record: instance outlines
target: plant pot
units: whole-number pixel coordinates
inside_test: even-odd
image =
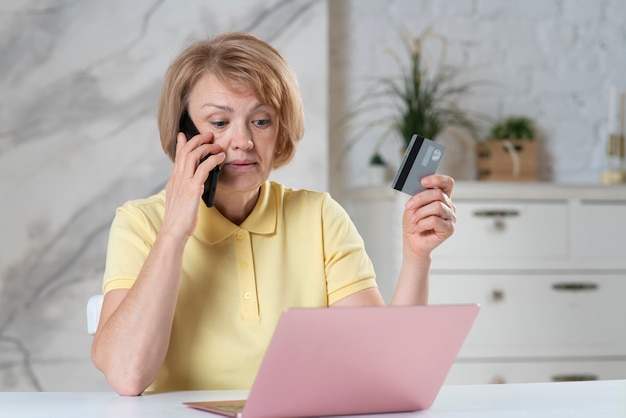
[[[537,181],[537,141],[521,140],[493,140],[486,142],[477,144],[476,149],[476,157],[478,176],[478,180],[495,181]]]

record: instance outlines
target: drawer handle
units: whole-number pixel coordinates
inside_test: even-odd
[[[484,210],[477,210],[473,212],[474,217],[491,219],[493,222],[493,228],[498,232],[504,232],[507,226],[503,219],[508,219],[519,216],[519,211],[515,210],[499,209],[486,209]]]
[[[598,376],[591,374],[586,374],[571,374],[555,375],[551,378],[553,382],[566,382],[583,381],[587,381],[598,380]]]
[[[599,286],[597,283],[585,282],[561,282],[559,283],[554,283],[552,286],[553,290],[558,291],[568,291],[575,292],[586,291],[590,291],[597,290]]]
[[[520,214],[518,210],[508,209],[487,209],[483,210],[477,210],[473,212],[474,217],[487,218],[510,218],[519,216]]]
[[[496,375],[492,377],[489,382],[491,384],[504,384],[507,382],[505,378],[506,377],[504,377],[500,375]]]
[[[505,298],[505,294],[503,290],[499,289],[494,289],[491,294],[491,301],[494,303],[499,303],[503,302]]]

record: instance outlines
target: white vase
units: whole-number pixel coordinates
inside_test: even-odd
[[[386,176],[387,170],[386,166],[382,165],[368,165],[370,185],[382,185],[386,183]]]

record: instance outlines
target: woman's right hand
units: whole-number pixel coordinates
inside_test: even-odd
[[[189,238],[195,229],[197,223],[199,203],[204,190],[204,184],[211,170],[224,161],[225,153],[219,145],[213,143],[213,133],[205,133],[197,135],[187,141],[184,133],[179,133],[177,138],[176,155],[171,176],[166,185],[165,215],[160,233],[167,233],[181,236],[185,239]],[[208,154],[213,154],[201,163],[201,159]]]
[[[166,185],[165,211],[163,222],[157,237],[132,288],[113,290],[105,295],[97,331],[93,341],[92,352],[93,363],[103,372],[112,389],[123,395],[136,395],[141,393],[154,381],[167,353],[176,305],[185,243],[196,227],[201,196],[210,170],[225,160],[225,154],[219,146],[213,143],[213,135],[209,133],[197,135],[187,142],[184,134],[179,133],[177,140],[177,152],[172,174]],[[209,153],[215,154],[200,163],[201,158]]]

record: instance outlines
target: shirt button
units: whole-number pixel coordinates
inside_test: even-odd
[[[244,261],[244,262],[241,263],[241,268],[244,269],[248,269],[249,265],[248,263]]]
[[[238,238],[236,239],[243,240],[245,236],[246,235],[242,232],[238,232],[236,236]]]
[[[252,297],[252,293],[250,292],[245,292],[244,294],[244,298],[247,300],[251,299]]]

